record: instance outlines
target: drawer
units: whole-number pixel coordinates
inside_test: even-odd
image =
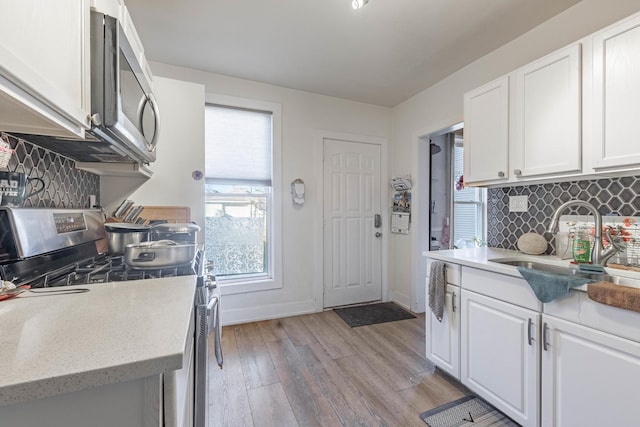
[[[460,274],[461,266],[457,264],[446,262],[446,270],[445,274],[446,274],[447,283],[455,285],[460,287]],[[427,259],[426,277],[429,278],[432,263],[437,260]]]
[[[537,298],[528,284],[525,279],[468,267],[462,267],[461,276],[461,287],[483,295],[487,296],[513,304],[539,312],[542,312],[542,304]]]
[[[640,313],[611,306],[599,303],[588,298],[587,293],[579,290],[571,290],[569,295],[558,299],[544,305],[544,313],[558,318],[586,326],[604,332],[628,339],[636,342],[640,342]]]

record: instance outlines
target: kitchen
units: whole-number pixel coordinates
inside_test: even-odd
[[[418,137],[463,121],[462,101],[464,93],[638,11],[637,2],[627,1],[603,2],[583,1],[527,33],[448,76],[431,87],[392,107],[344,100],[252,81],[156,62],[149,63],[159,90],[158,101],[164,108],[164,117],[174,117],[179,126],[168,125],[162,130],[163,139],[158,146],[158,160],[153,164],[154,174],[149,180],[143,177],[101,176],[99,182],[100,204],[112,211],[121,200],[128,197],[143,205],[169,205],[190,206],[195,223],[204,223],[201,183],[193,180],[191,172],[204,169],[204,144],[176,144],[175,141],[202,141],[204,132],[203,123],[198,119],[207,92],[233,97],[265,100],[281,104],[283,111],[283,149],[282,188],[288,197],[290,181],[303,177],[307,188],[307,205],[302,209],[294,209],[290,203],[283,203],[283,284],[281,288],[244,295],[224,295],[223,323],[232,324],[314,312],[322,309],[318,304],[317,270],[322,268],[321,254],[317,247],[318,205],[316,166],[317,156],[311,156],[318,130],[328,130],[345,135],[365,135],[389,140],[388,176],[419,176],[422,166]],[[422,215],[413,215],[410,235],[388,234],[386,242],[387,251],[386,272],[383,276],[385,297],[417,312],[424,311],[424,274],[427,261],[420,255],[425,247],[416,231],[421,229]],[[145,45],[144,34],[135,16],[143,14],[143,5],[127,2]],[[414,190],[413,204],[423,213],[424,195]],[[166,102],[185,98],[184,103]]]

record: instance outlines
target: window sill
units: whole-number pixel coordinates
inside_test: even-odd
[[[230,279],[218,278],[217,281],[218,287],[222,295],[227,295],[247,293],[278,289],[282,288],[282,284],[270,277],[265,277],[263,278],[247,278],[243,279],[237,278]]]

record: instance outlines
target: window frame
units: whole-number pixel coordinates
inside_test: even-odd
[[[272,117],[272,160],[271,195],[267,199],[271,213],[267,214],[269,223],[267,230],[267,245],[268,273],[250,273],[217,278],[217,282],[222,294],[238,294],[283,288],[282,275],[283,266],[282,257],[282,180],[281,172],[282,168],[282,157],[281,142],[282,129],[281,104],[259,100],[208,93],[205,96],[205,109],[207,104],[213,104],[224,107],[270,112]]]
[[[457,190],[452,188],[453,193],[451,198],[452,202],[453,213],[452,217],[454,218],[453,226],[451,230],[451,240],[455,245],[455,209],[456,205],[476,205],[477,218],[476,225],[479,230],[479,236],[473,236],[480,240],[475,244],[479,246],[485,245],[487,240],[487,192],[486,188],[473,187],[477,192],[477,198],[474,200],[460,200],[456,201],[455,193]],[[464,158],[464,148],[462,142],[464,138],[457,135],[456,134],[451,145],[451,174],[452,182],[455,182],[458,177],[456,175],[456,148],[458,147],[463,149],[463,160]]]

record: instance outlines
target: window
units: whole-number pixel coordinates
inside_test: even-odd
[[[213,270],[224,293],[237,293],[281,287],[280,255],[281,247],[279,236],[280,222],[279,195],[273,190],[279,188],[280,152],[279,128],[279,105],[229,98],[219,99],[208,95],[205,110],[205,150],[206,154],[205,211],[205,257],[213,266]]]
[[[466,187],[460,190],[454,189],[454,221],[453,240],[455,247],[476,246],[484,244],[485,238],[485,209],[486,189]],[[454,160],[453,164],[454,172],[454,179],[457,181],[463,174],[463,150],[462,141],[456,138],[454,149]]]

